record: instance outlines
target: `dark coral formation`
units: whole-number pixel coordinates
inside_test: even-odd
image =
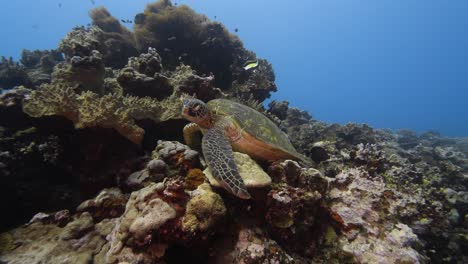
[[[55,65],[63,60],[61,53],[56,50],[36,50],[32,51],[24,49],[21,54],[20,63],[15,61],[11,58],[7,59],[2,56],[0,63],[0,88],[6,89],[10,89],[16,86],[24,85],[33,88],[38,86],[43,83],[50,83],[51,79],[51,74]]]
[[[129,57],[137,55],[133,34],[120,24],[119,20],[115,19],[103,6],[90,11],[93,26],[88,28],[82,27],[76,27],[62,40],[59,46],[59,50],[64,53],[68,60],[75,56],[81,56],[79,57],[89,56],[94,49],[102,53],[103,61],[107,67],[118,68],[126,64]]]
[[[27,84],[31,83],[27,75],[25,68],[17,62],[14,62],[12,58],[8,59],[4,57],[1,57],[0,66],[0,88],[5,89],[9,89],[19,85]]]
[[[271,102],[267,113],[261,103],[276,89],[272,67],[266,60],[259,59],[256,69],[243,70],[244,61],[256,58],[255,54],[244,49],[240,40],[225,29],[223,25],[196,13],[187,6],[177,6],[165,0],[147,6],[144,12],[135,16],[135,33],[128,30],[103,7],[90,11],[93,26],[75,28],[60,42],[59,51],[66,55],[63,61],[58,51],[23,51],[21,64],[4,58],[0,64],[0,88],[14,88],[0,96],[0,174],[3,188],[0,194],[0,212],[13,212],[2,218],[0,241],[0,262],[11,263],[61,262],[86,263],[435,263],[466,263],[467,228],[468,140],[446,138],[433,131],[419,135],[407,130],[393,132],[356,124],[327,124],[313,119],[307,112],[289,106],[288,102]],[[225,192],[211,180],[201,153],[181,143],[184,121],[180,116],[181,98],[189,94],[206,101],[222,97],[242,102],[264,112],[286,132],[297,149],[313,160],[313,168],[307,168],[294,161],[288,160],[259,165],[245,154],[235,153],[239,167],[246,176],[252,200],[240,200]]]
[[[35,86],[37,86],[43,83],[51,83],[51,75],[53,71],[54,66],[63,60],[62,54],[56,50],[46,50],[42,51],[38,50],[31,51],[26,49],[22,51],[20,60],[22,65],[24,65],[29,79],[31,83]]]
[[[215,85],[233,96],[242,96],[247,97],[252,93],[257,100],[262,101],[269,96],[271,91],[277,91],[274,83],[275,77],[271,65],[265,60],[260,60],[258,69],[254,71],[245,71],[242,67],[245,61],[255,58],[255,54],[244,49],[240,40],[234,35],[229,33],[222,24],[210,21],[207,17],[196,13],[186,5],[176,6],[165,0],[148,5],[143,14],[136,15],[135,36],[139,51],[145,51],[150,47],[156,48],[160,54],[164,63],[169,69],[173,69],[182,63],[190,66],[197,72],[203,75],[215,75]]]

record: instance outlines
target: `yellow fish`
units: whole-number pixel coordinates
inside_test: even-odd
[[[245,62],[243,68],[246,70],[253,69],[251,68],[256,68],[258,65],[258,60],[249,60]]]

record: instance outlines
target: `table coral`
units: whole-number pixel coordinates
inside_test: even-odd
[[[99,95],[89,91],[76,94],[72,88],[59,85],[44,84],[40,89],[33,91],[27,100],[23,103],[23,110],[29,115],[33,117],[37,117],[53,115],[63,116],[70,120],[74,123],[76,128],[94,127],[113,128],[134,143],[139,144],[143,138],[144,130],[136,125],[134,119],[141,119],[146,118],[160,122],[170,117],[163,115],[174,108],[166,108],[166,110],[162,110],[167,102],[159,102],[150,98],[141,98],[125,96],[117,94],[109,94],[99,97]]]

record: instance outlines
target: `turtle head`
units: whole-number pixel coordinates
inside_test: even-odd
[[[211,122],[211,117],[209,109],[207,103],[206,105],[203,101],[193,98],[187,98],[183,100],[182,114],[186,119],[199,125],[202,127],[206,128],[210,126]]]

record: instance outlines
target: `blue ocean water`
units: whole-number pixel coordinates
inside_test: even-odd
[[[436,130],[447,136],[468,136],[468,0],[437,1],[433,0],[381,1],[316,0],[281,1],[251,0],[181,0],[174,3],[188,5],[211,19],[223,22],[232,33],[236,29],[246,48],[255,51],[259,57],[268,59],[274,66],[279,91],[271,97],[277,100],[288,100],[292,105],[307,110],[318,120],[343,123],[352,122],[367,123],[374,127],[395,129],[408,128],[417,131]],[[116,18],[133,20],[135,14],[142,11],[148,0],[46,0],[38,1],[24,0],[6,1],[1,2],[0,31],[0,56],[19,58],[22,49],[53,49],[72,27],[89,23],[88,12],[92,7],[105,6]]]

